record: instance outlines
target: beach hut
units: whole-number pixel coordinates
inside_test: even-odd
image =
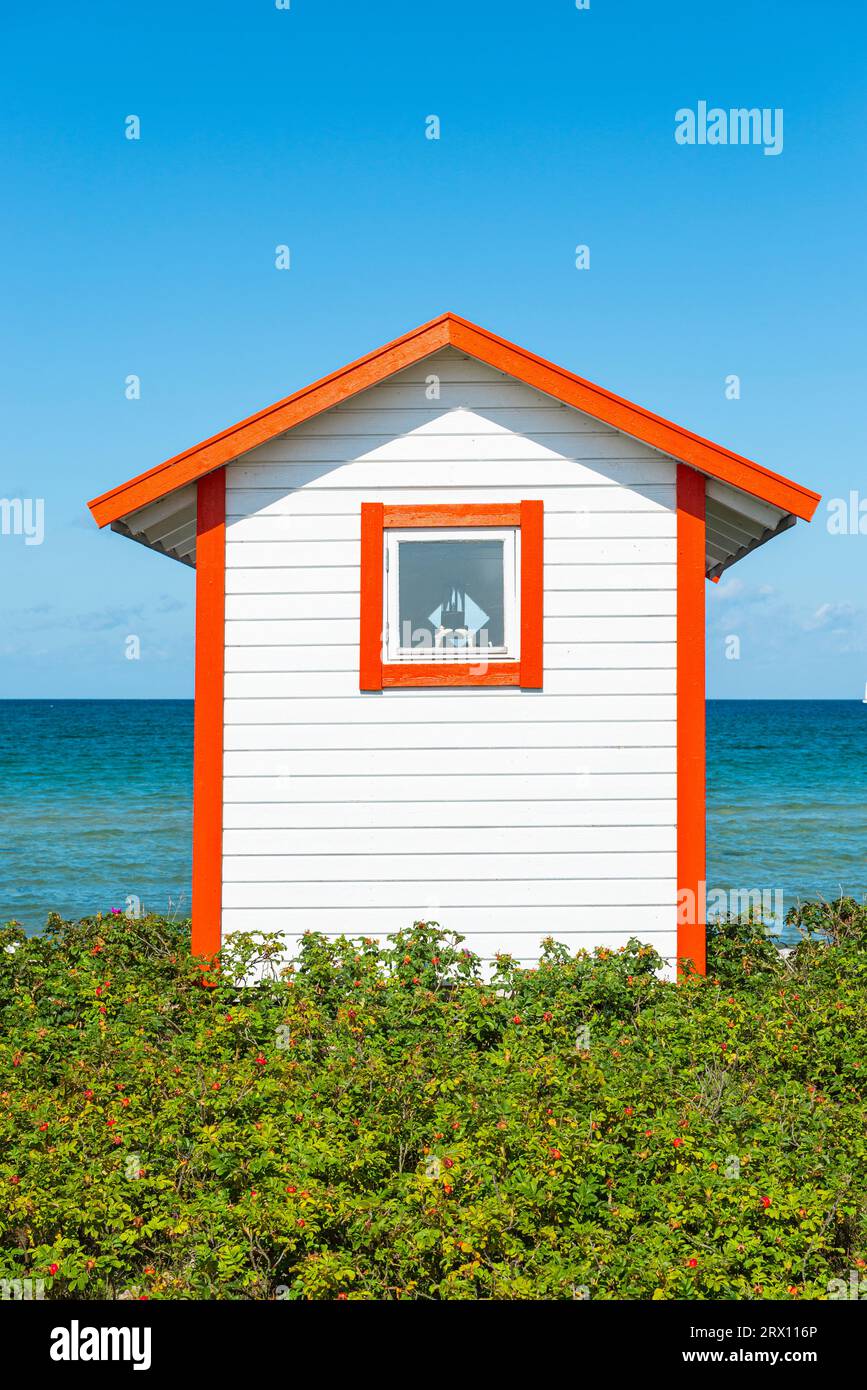
[[[487,960],[504,951],[531,962],[548,935],[571,947],[619,947],[633,935],[655,946],[673,971],[679,958],[705,964],[705,583],[815,510],[819,495],[459,317],[445,314],[89,502],[95,521],[196,570],[195,749],[192,910],[194,950],[210,955],[236,930],[281,931],[290,943],[305,931],[382,937],[419,919],[438,920]]]

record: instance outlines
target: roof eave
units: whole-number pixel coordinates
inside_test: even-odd
[[[241,455],[449,345],[553,397],[670,456],[804,520],[811,520],[820,499],[820,495],[566,370],[454,314],[446,313],[138,476],[87,503],[99,527],[105,526],[230,462]]]

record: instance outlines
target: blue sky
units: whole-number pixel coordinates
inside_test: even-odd
[[[94,527],[84,500],[447,308],[453,310],[823,493],[825,499],[867,494],[865,465],[864,72],[866,20],[851,4],[734,3],[706,7],[595,0],[582,12],[569,0],[537,3],[293,0],[287,12],[268,0],[6,7],[2,68],[2,213],[0,251],[4,320],[0,415],[0,496],[45,498],[44,544],[0,534],[0,696],[184,696],[192,694],[193,572]],[[755,554],[709,591],[709,695],[740,697],[861,697],[867,678],[867,536],[830,534],[825,500],[816,517]],[[784,109],[784,151],[773,158],[754,146],[679,146],[674,139],[676,110],[708,104]],[[292,270],[274,270],[274,247],[291,246]],[[591,246],[590,271],[575,270],[574,246]],[[141,660],[124,658],[126,634],[141,636]],[[125,377],[141,377],[141,400],[125,400]],[[124,138],[127,115],[141,117],[141,140]],[[427,115],[440,116],[441,140],[425,139]],[[728,634],[741,637],[740,660],[724,658]],[[727,375],[741,377],[741,399],[725,399]]]

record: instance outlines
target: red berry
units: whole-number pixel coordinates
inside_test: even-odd
[[[687,1261],[688,1267],[692,1268],[696,1268],[698,1264],[698,1260],[696,1258],[692,1258]]]
[[[678,1147],[682,1146],[683,1142],[684,1142],[682,1138],[675,1138],[672,1142],[674,1147]]]
[[[763,1196],[761,1199],[761,1205],[765,1208],[769,1208],[771,1205],[771,1199],[767,1196]]]

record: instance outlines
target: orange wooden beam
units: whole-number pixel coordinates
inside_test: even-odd
[[[677,749],[677,954],[679,963],[688,959],[700,974],[706,971],[705,889],[706,885],[705,649],[705,476],[680,463],[677,470],[677,685],[676,689]]]
[[[521,523],[521,503],[488,503],[476,504],[447,503],[424,505],[402,504],[384,505],[384,526],[389,528],[452,527],[499,527],[516,526]]]
[[[212,957],[221,947],[222,875],[223,748],[225,613],[225,468],[200,478],[197,488],[196,608],[195,659],[193,855],[192,890],[192,953],[197,956]]]
[[[518,686],[522,684],[520,662],[486,662],[481,653],[476,664],[448,660],[427,663],[411,662],[384,665],[382,669],[382,688],[399,687],[411,687],[416,688],[433,687]]]
[[[381,690],[383,686],[382,646],[383,642],[383,570],[384,560],[383,543],[384,507],[381,502],[361,503],[360,608],[359,688],[363,691]]]
[[[522,500],[520,504],[521,520],[521,616],[520,681],[522,688],[539,689],[543,684],[543,609],[544,605],[543,552],[544,509],[542,500]]]

